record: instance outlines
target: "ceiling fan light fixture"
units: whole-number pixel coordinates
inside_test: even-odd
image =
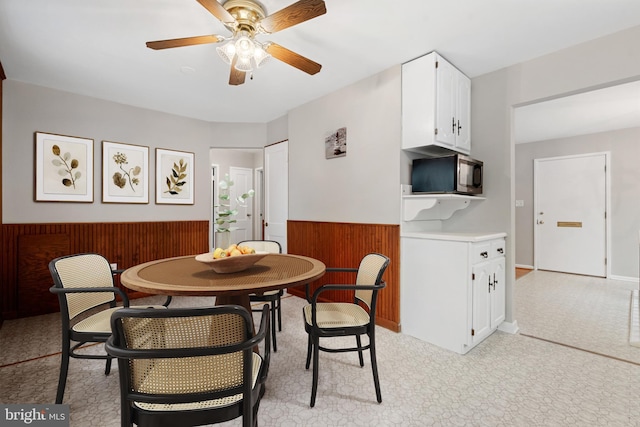
[[[235,51],[239,58],[244,58],[249,59],[252,57],[255,50],[255,43],[251,38],[246,35],[240,35],[235,42]]]
[[[237,60],[235,64],[235,68],[240,71],[249,72],[253,70],[252,61],[251,63],[251,58],[245,58],[238,56]]]
[[[236,52],[235,42],[232,40],[223,45],[216,47],[216,50],[221,59],[227,64],[231,64]]]
[[[253,58],[257,69],[258,68],[269,62],[272,57],[272,56],[263,49],[263,47],[256,44],[256,49],[255,47]]]

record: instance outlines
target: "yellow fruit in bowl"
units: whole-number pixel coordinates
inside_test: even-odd
[[[213,257],[214,259],[218,259],[223,258],[227,256],[227,254],[225,250],[221,248],[215,248],[214,252],[213,253]]]
[[[243,246],[239,248],[243,255],[244,254],[254,254],[256,250],[248,246]]]
[[[229,256],[238,256],[242,255],[242,252],[236,248],[234,248],[234,249],[230,251]]]

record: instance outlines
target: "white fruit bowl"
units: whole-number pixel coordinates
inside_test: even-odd
[[[252,266],[258,261],[267,255],[268,255],[268,252],[257,252],[253,254],[248,254],[233,256],[217,259],[213,259],[213,252],[201,254],[195,257],[196,260],[209,266],[214,271],[217,273],[233,273],[245,270]]]

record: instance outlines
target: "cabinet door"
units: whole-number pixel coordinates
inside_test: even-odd
[[[439,142],[455,149],[455,137],[456,129],[455,125],[456,105],[456,74],[459,72],[450,64],[439,57],[436,73],[436,78],[437,82],[436,87],[436,117],[435,121],[437,133],[435,138]]]
[[[470,79],[461,73],[457,72],[456,109],[456,127],[455,144],[458,151],[468,154],[470,153],[471,146],[470,135],[470,106],[471,84]]]
[[[432,145],[434,141],[434,130],[436,126],[434,121],[435,111],[436,72],[435,63],[435,54],[429,54],[402,65],[402,149],[411,149]]]
[[[489,287],[489,283],[492,276],[492,261],[486,261],[474,265],[472,268],[472,327],[472,345],[480,341],[490,334],[491,330],[490,314],[491,306]]]
[[[491,275],[492,273],[491,283],[493,283],[490,293],[491,297],[490,303],[491,307],[491,330],[496,328],[505,320],[505,303],[506,299],[505,288],[505,282],[506,278],[505,269],[505,257],[499,257],[492,261]]]

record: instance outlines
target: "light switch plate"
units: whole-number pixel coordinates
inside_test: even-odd
[[[110,265],[112,270],[117,270],[118,268],[118,264],[116,263],[111,263]]]
[[[515,206],[518,207],[524,207],[524,200],[516,200],[515,202]]]

